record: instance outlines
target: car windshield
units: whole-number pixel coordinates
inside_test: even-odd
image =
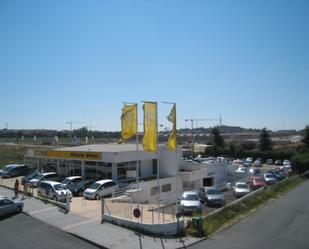
[[[43,175],[39,173],[40,174],[38,174],[32,179],[39,179],[43,177]]]
[[[195,194],[188,194],[183,196],[182,195],[182,200],[195,200],[193,201],[198,200],[198,196]]]
[[[92,184],[87,188],[93,189],[97,189],[102,185],[98,183],[94,183]]]
[[[55,184],[54,187],[55,190],[65,190],[65,188],[61,185],[63,184]]]
[[[215,189],[208,189],[207,192],[208,195],[220,195],[221,193],[219,190]]]
[[[274,178],[273,174],[266,174],[265,177],[270,178]]]
[[[29,178],[32,178],[36,176],[38,173],[39,172],[35,171],[30,174],[26,176]]]
[[[239,188],[243,189],[247,189],[249,187],[244,183],[239,183],[241,184],[237,184],[236,187]]]
[[[67,184],[71,181],[69,179],[65,178],[65,179],[61,181],[61,184]]]

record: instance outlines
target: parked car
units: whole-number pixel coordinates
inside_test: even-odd
[[[238,173],[247,173],[247,168],[245,167],[238,167],[235,172]]]
[[[31,187],[37,187],[39,182],[49,180],[54,180],[59,178],[55,172],[47,172],[43,173],[40,173],[31,179],[29,180],[28,185]]]
[[[290,165],[284,165],[283,167],[287,170],[288,174],[288,176],[291,176],[292,174],[292,166]]]
[[[280,166],[275,169],[278,170],[286,177],[289,177],[290,176],[290,172],[289,172],[288,168],[287,168],[284,166]]]
[[[259,160],[255,160],[253,164],[254,167],[262,167],[262,162]]]
[[[205,203],[208,206],[224,206],[225,202],[225,199],[223,194],[215,187],[203,187],[199,189],[198,194],[199,197],[201,201]]]
[[[277,182],[277,178],[273,175],[275,174],[269,173],[264,173],[264,179],[267,185],[271,185],[276,183]]]
[[[268,173],[272,173],[278,181],[280,181],[286,178],[286,176],[279,170],[273,169],[275,170],[269,170]]]
[[[189,213],[198,212],[202,211],[202,206],[199,197],[197,193],[193,191],[185,191],[187,192],[183,192],[180,202],[180,211],[183,213]]]
[[[252,157],[248,157],[247,159],[246,157],[246,161],[250,163],[254,162],[253,161],[253,158]]]
[[[20,176],[24,175],[28,173],[28,167],[26,165],[16,164],[10,164],[12,165],[7,165],[1,172],[1,176],[4,178],[8,178]]]
[[[282,165],[282,160],[276,160],[275,163],[275,165],[280,166],[278,165]]]
[[[250,188],[248,184],[244,182],[236,182],[234,186],[234,190],[233,192],[235,197],[240,198],[238,197],[242,197],[248,194],[249,192],[250,194]]]
[[[273,160],[271,159],[267,159],[266,164],[271,165],[273,164]]]
[[[24,204],[23,203],[23,202],[16,200],[12,200],[6,197],[2,196],[0,196],[0,217],[2,217],[16,213],[18,213],[22,212]]]
[[[100,180],[95,182],[88,187],[83,193],[83,196],[87,199],[96,199],[98,200],[105,196],[112,195],[113,191],[117,190],[119,187],[119,185],[115,182],[113,180],[105,179],[104,180]]]
[[[70,189],[75,187],[74,186],[83,180],[81,176],[70,176],[68,177],[67,177],[61,181],[61,183],[64,188],[69,188],[67,189],[72,190]]]
[[[58,182],[52,181],[41,181],[40,183],[39,181],[37,192],[38,190],[38,196],[47,198],[52,199],[55,201],[66,201],[67,195],[68,195],[70,199],[72,198],[72,194],[70,190],[64,188],[62,184]]]
[[[83,194],[84,190],[88,188],[88,187],[96,181],[93,180],[83,180],[73,185],[70,185],[69,188],[73,195],[74,196],[83,196]]]
[[[249,174],[250,172],[251,176],[255,176],[260,174],[260,169],[259,168],[255,168],[253,167],[249,169]]]
[[[258,189],[258,188],[266,186],[266,184],[264,178],[261,176],[252,176],[250,179],[250,187],[254,190]]]
[[[291,165],[291,162],[289,160],[285,159],[283,162],[284,167],[286,165]]]
[[[28,183],[32,178],[36,177],[39,173],[39,171],[35,170],[33,171],[29,174],[23,177],[21,181],[21,182]]]

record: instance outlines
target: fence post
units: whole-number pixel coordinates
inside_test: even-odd
[[[101,225],[103,222],[104,213],[105,209],[104,211],[105,200],[103,197],[101,200]]]
[[[69,194],[67,191],[66,198],[66,212],[69,213],[70,211],[70,201]]]
[[[141,223],[143,223],[143,206],[141,206]]]
[[[162,209],[163,213],[163,224],[165,224],[165,214],[164,209],[165,209],[164,205]]]
[[[154,224],[154,212],[153,214],[154,210],[152,205],[152,224]]]

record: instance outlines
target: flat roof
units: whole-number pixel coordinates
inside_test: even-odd
[[[92,152],[129,152],[136,151],[136,144],[118,144],[114,143],[116,144],[95,144],[78,146],[68,147],[64,147],[55,149],[55,150],[66,151],[73,151]],[[144,151],[143,148],[143,147],[140,143],[138,146],[138,150],[140,151]]]

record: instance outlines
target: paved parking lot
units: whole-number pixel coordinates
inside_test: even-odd
[[[106,212],[111,212],[113,215],[124,218],[139,221],[143,220],[143,222],[151,224],[161,222],[159,223],[165,222],[174,221],[175,217],[176,210],[174,206],[166,207],[160,210],[159,218],[155,205],[139,205],[139,208],[143,210],[143,216],[139,219],[135,219],[132,215],[132,210],[138,206],[136,204],[115,202],[110,198],[106,198],[107,207],[105,208]],[[70,204],[71,208],[71,212],[77,214],[82,215],[90,219],[99,221],[101,218],[101,201],[95,200],[86,200],[82,197],[74,197]],[[233,184],[235,182],[240,181],[249,182],[249,173],[236,173],[237,166],[229,163],[228,168],[228,177],[227,181]],[[227,204],[232,202],[237,199],[233,194],[233,190],[231,189],[224,192],[225,199]],[[16,178],[11,178],[9,179],[1,179],[0,182],[2,184],[13,188],[14,184]],[[207,215],[217,209],[217,207],[208,207],[205,205],[203,205],[203,215]],[[263,167],[261,167],[261,174],[265,172],[270,169],[274,168],[274,165],[269,165],[263,164]],[[28,190],[37,196],[37,189],[36,188]],[[18,177],[19,181],[22,177]],[[160,221],[157,219],[160,218]]]

